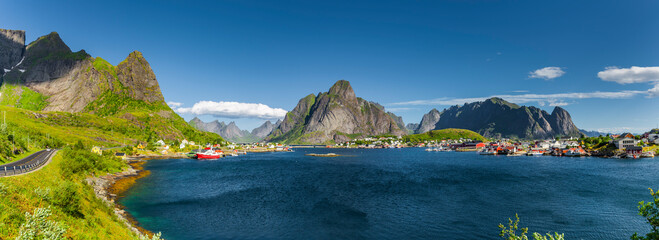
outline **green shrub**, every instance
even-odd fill
[[[526,235],[528,232],[528,228],[518,228],[519,218],[517,214],[515,214],[516,220],[514,221],[509,218],[508,226],[504,226],[503,224],[499,224],[499,228],[501,229],[499,236],[506,240],[528,240],[528,237]],[[544,236],[538,233],[533,233],[533,240],[564,240],[564,234],[555,233],[552,236],[549,232]],[[517,235],[517,230],[521,230],[521,234]]]
[[[60,165],[63,175],[68,178],[78,174],[93,173],[110,173],[119,171],[126,165],[122,160],[111,155],[104,156],[95,154],[90,151],[84,150],[64,150],[64,157],[65,161],[61,162]]]
[[[654,240],[659,239],[659,192],[655,192],[650,188],[650,192],[653,198],[653,201],[645,203],[644,201],[639,202],[639,206],[638,207],[639,211],[639,215],[640,215],[646,218],[648,223],[651,225],[651,232],[647,233],[645,237],[640,236],[636,233],[630,238],[633,240]]]
[[[63,212],[75,217],[82,217],[82,213],[80,211],[81,207],[80,202],[81,199],[78,193],[78,186],[70,181],[65,181],[60,184],[58,188],[54,191],[52,199],[53,204],[54,204],[61,208]]]

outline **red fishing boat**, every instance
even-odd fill
[[[202,153],[197,153],[197,159],[218,159],[222,157],[222,153],[220,152],[216,152],[212,150],[209,150]]]

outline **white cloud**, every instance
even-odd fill
[[[541,78],[547,80],[553,79],[561,76],[565,74],[565,72],[559,67],[547,67],[539,69],[529,73],[529,78]]]
[[[171,102],[167,102],[167,105],[172,108],[177,108],[183,105],[183,103],[170,101]]]
[[[549,106],[566,106],[570,104],[566,102],[565,101],[557,100],[549,100]]]
[[[518,93],[525,93],[530,91],[527,90],[515,90],[511,92]]]
[[[264,104],[232,102],[226,102],[222,101],[218,102],[208,101],[202,101],[197,103],[196,103],[190,108],[180,108],[176,109],[177,113],[200,115],[210,115],[218,117],[237,118],[247,118],[270,119],[283,119],[288,111],[280,108],[272,108]]]
[[[604,71],[598,72],[598,77],[605,81],[615,82],[621,84],[644,83],[649,83],[655,86],[647,91],[649,97],[655,97],[659,96],[659,67],[641,67],[633,66],[629,68],[606,67]]]
[[[615,82],[622,84],[654,82],[659,82],[659,67],[641,67],[633,66],[630,68],[606,67],[604,71],[598,72],[598,76],[601,80]]]
[[[649,96],[650,97],[655,97],[659,96],[659,83],[656,83],[654,87],[654,88],[648,90]]]
[[[402,112],[416,109],[415,108],[401,107],[395,107],[393,108],[386,108],[387,111],[394,112]]]
[[[563,106],[568,103],[563,100],[576,99],[590,99],[594,98],[599,99],[619,99],[630,98],[639,95],[647,94],[649,91],[644,91],[624,90],[626,91],[612,92],[600,92],[568,93],[544,94],[530,94],[508,95],[496,95],[484,97],[464,98],[443,98],[402,102],[387,104],[393,106],[422,105],[459,105],[472,102],[483,101],[489,98],[498,97],[511,102],[523,104],[523,103],[536,102],[542,106],[547,102],[551,106]]]

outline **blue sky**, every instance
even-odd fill
[[[250,130],[269,118],[281,116],[281,109],[290,110],[307,94],[325,91],[338,79],[349,79],[358,96],[381,104],[402,117],[406,123],[419,121],[431,108],[443,109],[452,104],[502,95],[524,105],[534,105],[551,112],[553,105],[560,105],[569,111],[578,127],[591,130],[642,132],[659,125],[659,99],[649,91],[659,85],[659,20],[658,1],[358,1],[115,1],[111,3],[94,1],[28,1],[3,1],[3,13],[0,17],[1,28],[26,30],[28,42],[55,30],[73,50],[85,49],[89,53],[117,64],[135,49],[143,52],[156,74],[166,100],[181,103],[186,120],[193,118],[192,112],[200,113],[203,120],[236,121],[241,128]],[[194,104],[203,101],[215,102],[194,108]],[[532,72],[542,69],[534,79]]]

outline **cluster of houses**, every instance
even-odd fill
[[[386,137],[368,137],[364,138],[356,139],[343,143],[339,143],[335,144],[335,147],[364,148],[401,148],[405,146],[405,144],[400,136],[396,137],[392,136]]]

